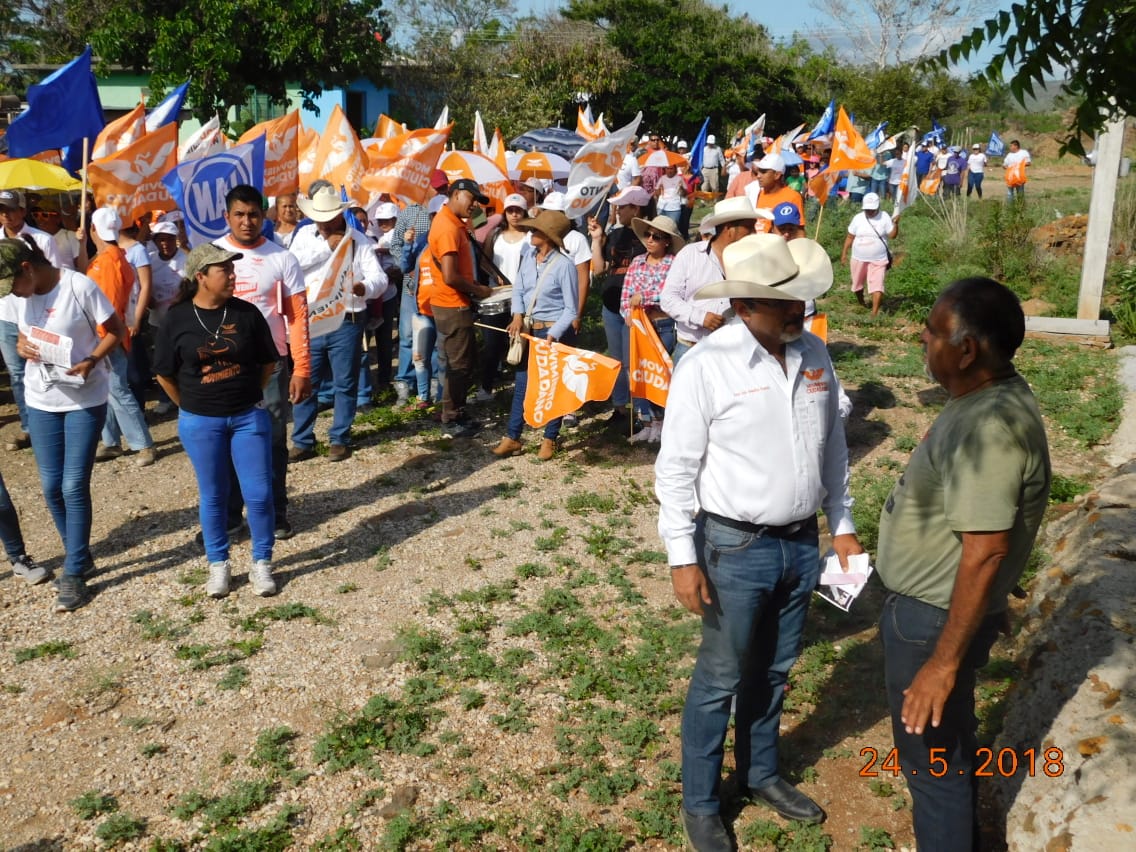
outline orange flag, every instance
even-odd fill
[[[875,164],[875,156],[852,124],[842,106],[838,110],[829,167],[833,170],[852,170],[872,168]]]
[[[369,193],[363,186],[363,180],[368,168],[368,156],[340,106],[335,104],[326,127],[320,137],[310,179],[326,179],[338,190],[342,188],[358,205],[366,205],[369,201]]]
[[[610,396],[621,367],[619,361],[603,355],[526,335],[530,344],[528,382],[524,403],[524,419],[530,426],[537,428],[574,411],[589,400],[603,400]]]
[[[305,191],[310,184],[314,180],[313,171],[320,140],[319,134],[313,129],[303,127],[302,123],[298,135],[298,158],[297,173],[299,186]]]
[[[177,123],[172,121],[108,157],[89,163],[87,175],[98,206],[114,207],[118,210],[124,222],[132,222],[146,211],[171,211],[177,207],[161,180],[163,176],[177,165]]]
[[[381,114],[376,125],[373,135],[374,138],[385,139],[400,135],[407,132],[406,126],[394,120],[385,114]]]
[[[823,313],[818,313],[805,319],[805,329],[827,343],[828,328],[827,315]]]
[[[265,157],[264,196],[276,196],[298,192],[298,172],[300,117],[297,109],[284,116],[257,124],[244,133],[238,141],[238,145],[251,141],[261,135],[265,135]]]
[[[941,170],[934,164],[919,185],[920,192],[927,195],[935,195],[938,191],[941,180]]]
[[[58,166],[62,166],[62,158],[60,149],[48,149],[48,150],[37,153],[27,158]],[[0,162],[14,159],[6,155],[0,154]]]
[[[99,134],[90,152],[90,161],[98,160],[109,156],[133,143],[146,134],[145,115],[145,106],[140,102],[133,110],[106,125]]]
[[[431,176],[444,150],[453,125],[449,124],[444,130],[425,128],[409,132],[390,139],[370,150],[370,169],[364,179],[365,188],[375,194],[386,193],[399,196],[415,203],[424,204],[427,199]]]
[[[632,309],[629,319],[630,339],[630,393],[632,397],[644,398],[657,405],[665,407],[673,368],[672,359],[662,344],[652,323],[641,306]]]
[[[1027,162],[1023,159],[1005,167],[1004,181],[1009,188],[1024,186],[1027,181],[1026,170]]]
[[[818,173],[808,181],[808,188],[818,200],[822,206],[826,203],[832,189],[839,180],[840,176],[839,172],[830,168]]]
[[[313,339],[337,330],[343,323],[347,306],[346,299],[353,285],[354,240],[343,238],[325,264],[305,279],[309,312],[309,338]]]
[[[507,173],[508,169],[506,157],[506,146],[501,133],[500,128],[495,128],[494,134],[489,146],[487,156],[495,162],[502,171]]]

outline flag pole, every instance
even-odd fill
[[[823,219],[823,214],[826,204],[821,204],[820,209],[818,216],[816,230],[814,236],[814,241],[819,242],[819,233]],[[827,203],[827,198],[825,200]]]
[[[87,188],[88,190],[88,176],[87,172],[89,153],[89,137],[84,136],[82,150],[82,170],[81,199],[79,229],[83,234],[82,239],[86,240]]]

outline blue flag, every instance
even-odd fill
[[[1005,150],[1005,146],[1003,141],[996,131],[992,131],[990,139],[987,146],[986,154],[989,156],[999,157],[1004,156]]]
[[[177,120],[187,95],[189,82],[188,80],[175,89],[154,108],[147,113],[145,123],[147,132],[152,132],[166,124]]]
[[[886,121],[879,124],[876,129],[865,138],[865,142],[869,149],[875,151],[885,141],[886,137],[884,131],[889,123]]]
[[[265,138],[262,134],[251,141],[228,150],[182,163],[165,175],[161,180],[183,213],[190,243],[194,246],[215,240],[229,232],[224,216],[226,194],[237,184],[253,185],[263,192],[265,157]]]
[[[826,108],[822,116],[808,137],[807,141],[830,135],[834,132],[835,128],[836,110],[834,98]]]
[[[947,133],[947,129],[938,123],[936,119],[932,118],[932,129],[922,137],[922,142],[927,143],[933,141],[941,146],[945,139]]]
[[[701,175],[703,163],[705,145],[708,132],[709,116],[708,116],[694,141],[691,151],[691,165],[690,170],[692,175]]]
[[[29,86],[27,93],[28,108],[11,122],[6,135],[10,157],[29,157],[46,150],[77,144],[81,151],[82,139],[87,138],[93,141],[104,127],[105,122],[94,75],[91,70],[91,48],[89,44],[80,56],[58,69],[38,84]]]

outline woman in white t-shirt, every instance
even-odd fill
[[[32,241],[2,240],[0,244],[0,285],[8,283],[17,299],[18,354],[26,359],[25,390],[31,441],[46,502],[65,547],[64,574],[59,578],[56,611],[73,611],[88,599],[84,575],[95,568],[89,545],[92,517],[90,481],[98,439],[106,417],[109,379],[105,358],[126,334],[125,325],[93,280],[75,271],[55,269]],[[100,340],[97,330],[100,324],[106,333]]]
[[[675,222],[676,226],[680,224],[683,204],[687,193],[684,179],[677,172],[677,166],[671,165],[666,167],[664,175],[658,179],[655,192],[658,213],[666,216]]]
[[[841,263],[847,262],[848,253],[851,248],[851,288],[860,304],[867,307],[864,296],[865,284],[871,297],[871,316],[877,316],[881,305],[886,273],[890,263],[888,240],[898,234],[898,215],[894,219],[880,208],[880,199],[877,193],[868,193],[863,198],[861,211],[850,222],[841,256]]]

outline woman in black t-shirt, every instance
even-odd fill
[[[248,577],[255,593],[262,596],[276,593],[271,567],[275,522],[272,491],[271,422],[263,403],[263,391],[279,357],[268,325],[259,308],[232,295],[235,283],[234,262],[243,256],[208,243],[192,249],[187,259],[187,279],[182,282],[180,300],[171,307],[156,348],[154,367],[159,382],[179,409],[178,435],[194,468],[200,492],[200,518],[209,571],[206,592],[215,598],[228,595],[230,575],[227,517],[230,463],[235,471],[247,509],[254,561]]]

